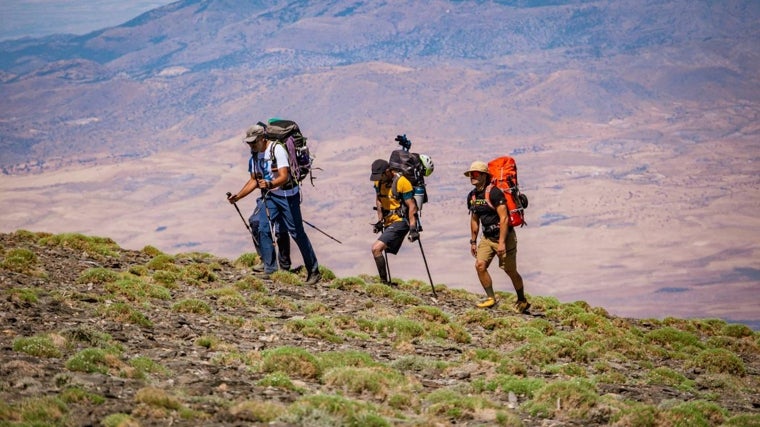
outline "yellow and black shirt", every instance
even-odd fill
[[[405,176],[400,176],[389,184],[382,181],[374,181],[374,186],[376,194],[380,201],[382,206],[385,226],[404,219],[401,214],[405,206],[405,201],[414,196],[414,190],[409,180]],[[396,186],[398,197],[394,197],[392,186],[392,182],[396,182]]]

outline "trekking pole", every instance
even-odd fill
[[[236,210],[244,224],[247,229],[251,235],[254,245],[257,246],[258,244],[257,240],[253,231],[248,223],[243,216],[239,208],[235,202],[233,202],[233,204]],[[228,199],[232,196],[231,192],[227,192],[226,194]]]
[[[265,214],[267,218],[267,221],[269,226],[271,239],[273,244],[273,247],[277,248],[277,242],[274,224],[272,222],[267,204],[266,205],[266,200],[269,195],[269,192],[265,192],[267,193],[262,196],[261,204],[263,204],[265,210]],[[275,256],[277,256],[277,251],[275,251]]]
[[[318,231],[331,239],[339,243],[340,244],[342,244],[342,242],[330,235],[320,229],[307,221],[302,219],[302,222]]]
[[[434,286],[433,282],[428,265],[425,255],[423,247],[421,241],[422,240],[418,238],[417,242],[418,241],[421,252],[426,269],[428,277],[430,282],[433,295],[434,298],[437,299],[437,295]]]

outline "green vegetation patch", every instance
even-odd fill
[[[46,237],[42,237],[37,243],[47,246],[58,246],[73,249],[84,252],[90,256],[97,259],[103,260],[107,257],[116,257],[120,248],[113,239],[93,236],[87,236],[77,233],[64,233]]]
[[[58,347],[54,342],[50,335],[44,334],[46,335],[38,335],[31,337],[19,337],[13,340],[12,347],[14,351],[25,353],[33,356],[45,358],[58,358],[62,356],[62,353]]]
[[[411,385],[407,381],[405,377],[393,369],[381,366],[375,366],[371,367],[343,367],[335,368],[325,371],[323,378],[323,383],[329,386],[338,388],[344,392],[352,393],[361,395],[366,393],[375,399],[384,400],[393,393],[401,389],[410,389]]]
[[[12,288],[5,291],[9,296],[12,301],[20,302],[26,304],[36,304],[39,300],[39,290],[34,288]]]
[[[332,270],[327,267],[323,265],[319,265],[319,270],[322,276],[322,280],[324,281],[328,281],[328,282],[333,280],[336,279],[336,276]]]
[[[40,275],[41,273],[35,270],[38,264],[38,259],[36,254],[30,250],[25,248],[15,248],[7,251],[0,265],[4,269],[15,272],[20,273],[36,275]]]
[[[252,276],[247,276],[242,279],[236,282],[234,286],[241,291],[250,290],[264,293],[268,291],[263,281],[259,279]]]
[[[64,401],[57,397],[49,396],[43,397],[35,397],[27,398],[13,404],[0,403],[0,425],[6,426],[58,426],[67,425],[67,416],[69,412],[69,408]]]
[[[229,408],[229,413],[235,418],[244,421],[254,423],[268,423],[273,421],[286,410],[285,406],[277,402],[268,402],[247,400],[235,404]]]
[[[269,373],[257,382],[257,385],[267,387],[273,387],[282,389],[286,390],[299,391],[303,391],[303,390],[295,386],[291,379],[285,372],[277,372]]]
[[[245,305],[246,301],[242,294],[235,288],[230,286],[218,288],[205,291],[204,294],[214,300],[218,305],[228,307],[240,307]]]
[[[118,360],[115,355],[101,348],[87,348],[80,351],[66,361],[66,368],[72,371],[77,371],[89,373],[96,373],[107,374],[111,366],[117,365]]]
[[[104,289],[117,295],[124,297],[126,300],[134,302],[142,302],[151,298],[156,299],[167,300],[171,299],[171,294],[168,289],[156,284],[149,283],[144,279],[130,274],[122,277],[114,282],[109,282],[104,285]]]
[[[129,365],[136,369],[139,373],[138,377],[142,377],[145,375],[150,374],[164,377],[169,375],[170,371],[162,365],[145,356],[137,356],[129,360]]]
[[[295,425],[314,426],[356,426],[377,427],[392,426],[378,412],[377,408],[373,405],[362,401],[353,400],[343,396],[331,394],[317,394],[304,396],[289,406],[286,413],[278,417],[277,421]]]
[[[574,419],[584,419],[600,400],[591,383],[583,379],[574,379],[557,381],[547,384],[536,392],[533,399],[525,404],[525,408],[533,415],[548,418],[560,417]]]
[[[121,344],[113,340],[112,336],[106,333],[95,330],[90,327],[83,326],[64,330],[60,334],[72,341],[84,343],[89,346],[102,348],[114,353],[118,353],[123,351]]]
[[[404,372],[441,372],[448,366],[448,362],[416,355],[410,355],[401,357],[392,362],[391,366],[395,369]]]
[[[107,283],[114,282],[119,279],[120,275],[112,270],[105,268],[99,267],[94,268],[90,268],[84,271],[77,279],[77,283],[84,283],[103,284]]]
[[[663,402],[659,405],[662,409],[658,416],[659,425],[700,426],[714,426],[721,425],[728,414],[726,410],[722,408],[715,403],[702,400],[696,400],[687,402],[667,401]]]
[[[64,402],[68,404],[77,403],[91,403],[97,405],[103,404],[106,400],[105,397],[98,394],[89,392],[79,387],[67,387],[59,393],[59,398]]]
[[[665,348],[679,351],[689,347],[700,349],[704,348],[704,346],[696,335],[692,333],[671,327],[664,327],[648,332],[645,337],[648,342],[656,344]]]
[[[497,407],[488,400],[482,397],[463,394],[455,390],[448,388],[444,388],[433,391],[424,398],[428,413],[438,416],[444,416],[454,423],[461,422],[474,418],[476,413],[484,409]]]
[[[396,341],[408,341],[414,338],[424,336],[426,332],[424,325],[420,322],[402,317],[379,319],[375,324],[375,331],[384,337],[395,336]]]
[[[102,427],[128,427],[139,426],[139,422],[128,414],[122,413],[115,413],[107,416],[101,421]]]
[[[684,391],[693,390],[694,385],[694,381],[688,379],[682,374],[674,370],[667,367],[658,367],[651,370],[647,373],[646,380],[648,384],[662,385],[674,387]]]
[[[317,357],[321,366],[325,369],[341,367],[369,367],[382,365],[374,360],[371,355],[365,352],[356,350],[344,350],[342,351],[329,351],[320,353]]]
[[[263,357],[262,370],[267,373],[280,372],[286,372],[293,377],[299,378],[312,379],[320,378],[322,374],[322,368],[317,358],[306,350],[298,347],[286,346],[269,350],[263,351]]]
[[[169,289],[176,289],[177,287],[178,274],[174,272],[165,270],[159,270],[154,272],[151,276],[155,282]]]
[[[349,277],[345,278],[340,278],[333,281],[330,286],[335,289],[346,291],[358,290],[362,289],[366,286],[366,282],[362,278],[358,277]]]
[[[136,392],[135,397],[135,401],[152,406],[173,410],[177,410],[181,409],[183,405],[179,399],[171,395],[166,391],[162,389],[154,387],[144,387]]]
[[[701,352],[694,358],[687,363],[687,367],[695,367],[703,369],[710,373],[723,373],[741,376],[745,376],[746,370],[743,360],[738,356],[730,351],[723,349],[708,349]]]
[[[145,266],[151,270],[162,271],[178,272],[181,270],[179,266],[176,265],[174,257],[170,255],[161,253],[154,256]]]
[[[257,254],[253,253],[244,253],[237,258],[234,262],[234,265],[238,267],[249,268],[255,266],[259,262],[259,258]]]
[[[297,319],[289,320],[285,325],[286,330],[304,335],[308,337],[316,338],[335,343],[340,343],[344,340],[335,331],[330,319],[322,316],[314,316],[304,319]]]
[[[195,299],[184,299],[172,305],[172,310],[176,312],[186,313],[207,314],[211,314],[212,310],[210,306],[205,302],[201,300]]]
[[[145,245],[141,251],[141,252],[147,255],[154,257],[163,253],[162,251],[155,247],[150,245]]]
[[[499,375],[492,380],[498,389],[506,393],[512,392],[517,396],[523,396],[529,398],[533,398],[537,391],[543,388],[546,384],[545,380],[538,378],[526,378],[513,375]]]
[[[196,262],[185,266],[181,271],[180,276],[190,284],[197,286],[202,286],[209,283],[216,282],[218,279],[218,275],[214,272],[220,269],[217,265],[201,263]]]
[[[149,328],[153,328],[153,322],[132,306],[124,303],[114,303],[98,310],[101,314],[108,318],[118,322],[135,324],[144,327]]]
[[[419,320],[433,323],[448,324],[450,321],[450,317],[437,307],[423,305],[409,308],[404,312],[405,316],[411,319]]]
[[[741,324],[727,324],[721,328],[720,334],[723,335],[735,338],[753,337],[755,334],[752,329],[745,325]]]

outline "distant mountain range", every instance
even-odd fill
[[[0,124],[0,165],[5,174],[37,171],[70,161],[90,162],[133,157],[236,136],[255,117],[289,113],[298,116],[315,135],[326,138],[349,134],[370,135],[379,126],[433,124],[423,132],[430,137],[487,138],[493,135],[533,133],[548,126],[543,121],[579,116],[602,122],[627,116],[642,103],[727,100],[757,102],[760,3],[754,0],[721,2],[703,1],[396,1],[390,2],[318,1],[257,1],[185,0],[153,10],[119,26],[80,36],[59,36],[0,42],[0,92],[3,108]],[[471,113],[452,106],[464,100],[455,87],[465,79],[465,100],[474,102]],[[401,82],[374,63],[409,68]],[[548,115],[524,112],[538,105],[549,108]],[[504,104],[518,95],[516,104]]]

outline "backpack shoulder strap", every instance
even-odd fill
[[[398,182],[401,176],[400,174],[395,174],[394,178],[391,185],[391,189],[393,197],[400,202],[398,188],[397,189]]]
[[[272,163],[271,170],[275,172],[278,168],[277,162],[275,154],[275,148],[277,144],[280,144],[280,142],[275,140],[271,140],[269,150],[270,148],[270,155],[271,165]]]
[[[491,199],[490,194],[493,188],[493,184],[490,184],[486,187],[485,192],[485,198],[486,202],[491,209],[495,209],[491,201]]]

